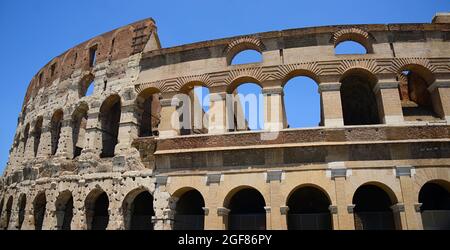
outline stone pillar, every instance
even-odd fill
[[[347,170],[344,164],[340,163],[335,163],[329,167],[329,172],[332,179],[334,179],[335,184],[336,200],[335,208],[337,213],[337,218],[333,219],[334,229],[343,230],[354,230],[353,205],[349,205],[347,202],[346,186]]]
[[[23,159],[25,160],[32,159],[35,157],[34,152],[34,138],[35,140],[34,134],[35,132],[33,128],[32,130],[30,130],[26,144],[24,150]],[[34,128],[34,127],[35,126],[31,127]],[[24,141],[23,143],[25,143]]]
[[[404,121],[403,117],[403,113],[398,88],[399,83],[396,81],[379,81],[376,85],[373,90],[375,94],[377,102],[379,116],[382,123],[387,124],[400,124]]]
[[[283,199],[282,201],[282,196],[280,188],[283,174],[283,171],[279,170],[271,170],[267,172],[267,176],[266,180],[269,184],[270,188],[270,195],[269,199],[271,209],[265,211],[268,211],[267,218],[267,229],[279,230],[283,229],[283,225],[285,222],[285,218],[278,212],[285,203]]]
[[[160,114],[161,118],[160,123],[158,127],[159,135],[160,138],[164,138],[176,136],[180,134],[180,123],[179,118],[180,114],[177,110],[178,105],[180,104],[178,99],[172,96],[173,97],[167,98],[160,100],[161,108]]]
[[[405,214],[405,207],[403,203],[398,203],[391,206],[391,209],[393,213],[394,217],[395,226],[397,230],[404,230],[408,229],[407,222]]]
[[[210,106],[208,114],[208,134],[221,134],[226,133],[228,129],[227,126],[227,112],[226,99],[227,93],[223,91],[221,92],[210,92]]]
[[[64,112],[65,116],[63,120],[62,119],[62,124],[59,141],[58,142],[58,146],[56,154],[57,157],[67,158],[68,159],[72,159],[73,157],[73,150],[72,129],[72,120],[70,115],[65,113]]]
[[[219,229],[223,230],[227,230],[228,228],[228,218],[230,211],[230,210],[224,207],[219,207],[217,210],[217,212],[218,216],[222,218],[221,228]]]
[[[287,224],[289,208],[288,206],[281,206],[280,209],[280,218],[281,230],[288,230],[288,224]]]
[[[51,153],[51,118],[47,117],[44,117],[43,120],[41,137],[40,138],[40,142],[38,148],[37,157],[40,158],[47,158]]]
[[[417,203],[417,192],[413,192],[414,188],[414,184],[413,177],[414,170],[412,166],[396,166],[396,175],[399,179],[402,192],[403,202],[403,208],[404,212],[403,213],[405,217],[405,221],[402,221],[402,228],[412,230],[419,230],[423,229],[422,225],[422,221],[420,211],[416,211]]]
[[[339,127],[344,126],[343,112],[342,107],[340,89],[342,83],[336,82],[332,83],[322,83],[319,85],[319,89],[321,96],[322,111],[323,119],[323,123],[325,127]]]
[[[118,143],[115,148],[115,154],[121,154],[123,151],[127,151],[133,149],[132,144],[133,140],[138,137],[139,133],[139,127],[137,119],[135,115],[135,110],[136,108],[134,104],[130,102],[122,106],[122,110],[121,115],[119,127],[118,138]]]
[[[220,206],[219,201],[217,200],[220,182],[222,177],[222,173],[211,173],[207,175],[207,180],[206,182],[209,188],[205,202],[205,206],[207,204],[209,212],[206,214],[205,212],[205,224],[204,226],[206,230],[218,230],[223,229],[223,222],[222,217],[219,216],[218,209]]]
[[[272,131],[278,131],[283,129],[287,127],[286,116],[285,112],[283,88],[279,86],[274,87],[266,87],[261,90],[264,96],[264,129]]]
[[[82,151],[82,154],[91,153],[98,156],[100,155],[102,146],[101,129],[101,127],[99,119],[99,109],[98,107],[96,108],[91,108],[88,112],[88,117],[86,127],[86,142],[85,147]]]
[[[333,230],[335,230],[339,229],[339,222],[338,211],[338,207],[335,205],[330,205],[329,208],[330,213],[332,220],[332,224]]]
[[[156,176],[156,189],[154,193],[154,207],[155,215],[152,219],[155,230],[172,230],[173,226],[175,211],[176,200],[172,198],[166,189],[166,185],[168,180],[168,176]]]
[[[108,210],[109,215],[109,219],[108,224],[106,229],[109,230],[117,230],[124,229],[123,217],[121,213],[121,208],[116,206],[118,205],[114,202],[110,202],[110,207]]]
[[[428,91],[430,92],[435,112],[443,119],[444,119],[448,122],[450,122],[450,79],[445,79],[447,80],[436,80],[430,87],[429,85]]]

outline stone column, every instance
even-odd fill
[[[218,92],[212,92],[215,90],[211,88],[210,97],[210,106],[208,114],[208,134],[221,134],[226,133],[228,129],[227,126],[227,112],[226,99],[227,93],[223,91],[218,90]]]
[[[339,127],[344,126],[344,122],[343,115],[340,90],[341,83],[337,82],[332,82],[328,83],[322,83],[319,85],[319,89],[321,96],[321,102],[323,118],[323,122],[325,127]]]
[[[47,158],[51,153],[51,118],[47,117],[44,117],[43,120],[41,137],[40,138],[40,142],[38,148],[37,157],[40,158]]]
[[[266,181],[269,183],[270,189],[270,208],[268,212],[267,219],[267,229],[279,230],[283,229],[283,224],[286,223],[282,221],[285,216],[283,216],[278,212],[285,203],[282,199],[281,191],[280,189],[283,173],[283,171],[279,170],[271,170],[267,172],[267,177]]]
[[[431,95],[432,100],[435,112],[442,118],[446,120],[448,122],[450,122],[450,79],[445,79],[447,80],[436,80],[428,89]]]
[[[133,140],[139,136],[139,127],[137,118],[135,114],[137,113],[136,110],[137,108],[134,100],[127,100],[122,102],[120,122],[118,136],[118,143],[116,146],[116,154],[118,150],[130,148]]]
[[[30,128],[30,130],[27,141],[25,147],[24,151],[24,155],[23,159],[28,160],[28,159],[32,159],[35,157],[34,152],[34,136],[35,130],[34,132],[34,127],[33,125],[31,130]]]
[[[180,134],[180,124],[179,117],[180,115],[177,110],[178,105],[180,104],[178,99],[173,96],[166,96],[164,99],[160,100],[161,108],[160,114],[161,118],[160,123],[158,127],[159,135],[160,138],[164,138],[176,136]]]
[[[206,214],[205,212],[205,224],[204,226],[206,230],[218,230],[223,228],[223,222],[222,217],[220,217],[218,213],[219,201],[217,200],[220,182],[222,177],[222,173],[211,173],[207,175],[207,180],[206,182],[208,186],[208,193],[205,201],[205,205],[207,205],[209,212]]]
[[[287,127],[286,116],[285,112],[283,88],[280,86],[276,86],[274,87],[265,87],[261,90],[264,96],[264,129],[272,131],[278,131],[283,129]]]
[[[59,141],[58,142],[58,146],[56,154],[57,157],[67,158],[68,159],[72,159],[73,157],[73,151],[72,130],[72,122],[71,115],[65,113],[64,114],[65,118],[62,120],[62,124]]]
[[[280,209],[280,218],[281,230],[288,230],[288,226],[287,222],[288,218],[289,208],[288,206],[281,206]]]
[[[391,209],[393,213],[394,217],[395,226],[397,230],[404,230],[408,229],[407,222],[405,214],[405,207],[403,203],[398,203],[391,206]]]
[[[95,108],[91,108],[88,112],[88,117],[86,127],[86,142],[85,147],[82,151],[82,154],[85,154],[90,153],[99,156],[101,152],[102,144],[101,131],[99,117],[99,108],[97,107]]]
[[[217,210],[217,212],[218,216],[222,218],[221,228],[219,229],[223,230],[227,230],[228,228],[228,218],[230,211],[230,210],[224,207],[219,207]]]
[[[156,189],[154,193],[154,207],[155,215],[152,219],[155,230],[172,230],[173,226],[175,211],[176,200],[172,198],[166,189],[166,185],[168,180],[168,176],[156,176]]]
[[[382,123],[387,124],[400,124],[404,121],[403,117],[403,113],[398,88],[399,83],[396,81],[379,81],[376,85],[373,90],[375,94],[377,102],[379,116]]]
[[[402,192],[403,202],[403,208],[404,212],[403,213],[405,217],[405,221],[402,221],[402,228],[412,230],[419,230],[423,229],[422,225],[422,221],[420,211],[416,211],[417,203],[417,193],[412,191],[414,188],[414,182],[412,178],[413,176],[414,170],[412,166],[396,166],[396,175],[399,179]]]
[[[343,230],[354,230],[353,206],[348,204],[347,201],[346,187],[347,169],[343,163],[336,163],[330,166],[328,170],[330,174],[332,179],[334,179],[335,184],[336,200],[335,209],[337,209],[337,218],[333,222],[334,229]]]
[[[338,211],[338,207],[335,205],[330,205],[329,208],[330,213],[332,220],[332,224],[333,230],[335,230],[339,229],[339,224]]]

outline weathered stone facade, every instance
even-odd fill
[[[122,229],[151,228],[165,230],[190,227],[176,224],[183,218],[191,222],[200,221],[196,229],[234,229],[240,226],[231,219],[239,214],[238,193],[249,191],[245,198],[262,196],[262,205],[254,211],[247,212],[259,220],[266,229],[282,229],[295,228],[291,218],[307,214],[291,199],[308,197],[319,190],[325,198],[325,210],[308,208],[320,218],[330,218],[330,229],[372,228],[363,218],[369,211],[391,216],[395,229],[423,229],[424,212],[421,195],[426,184],[438,185],[449,193],[450,188],[450,25],[448,14],[436,15],[432,23],[416,24],[361,25],[342,25],[268,32],[191,44],[170,48],[161,48],[153,19],[147,19],[99,36],[75,47],[55,58],[36,74],[28,88],[6,170],[0,181],[0,227],[4,229]],[[283,88],[286,82],[296,76],[307,76],[316,81],[320,89],[322,122],[317,128],[288,129],[283,104]],[[250,81],[259,84],[263,90],[266,113],[264,131],[227,131],[230,114],[222,97],[235,92],[237,85]],[[180,93],[188,93],[194,85],[207,87],[212,97],[207,127],[196,131],[181,131],[173,126],[171,118],[176,109],[173,99]],[[262,53],[263,62],[254,64],[230,65],[234,56],[247,48]],[[350,40],[362,44],[368,53],[361,55],[336,55],[334,49],[339,43]],[[388,198],[388,211],[364,209],[359,196],[383,196],[380,191]],[[92,96],[85,95],[91,81],[94,88]],[[369,91],[357,90],[364,85]],[[303,197],[301,190],[309,188]]]

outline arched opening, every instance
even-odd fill
[[[18,225],[17,229],[21,230],[25,217],[26,200],[26,196],[25,194],[21,194],[19,198],[18,211]]]
[[[125,226],[126,230],[153,230],[154,226],[153,223],[152,218],[155,214],[153,206],[153,196],[147,191],[138,190],[140,191],[133,191],[128,195],[124,202],[123,206]]]
[[[435,80],[432,72],[422,66],[414,65],[407,65],[401,69],[403,69],[399,75],[399,90],[401,99],[404,118],[408,121],[417,121],[436,120],[440,118],[434,110],[433,100],[429,91],[428,88]]]
[[[299,76],[290,79],[284,87],[284,104],[287,120],[287,128],[295,128],[316,127],[321,125],[321,98],[318,89],[318,84],[313,79],[306,76]]]
[[[119,95],[114,95],[107,98],[103,103],[100,109],[100,115],[99,117],[101,125],[102,137],[102,149],[101,156],[102,158],[113,157],[115,148],[118,142],[118,136],[119,128],[121,113],[121,101]]]
[[[80,99],[81,98],[85,96],[90,96],[93,94],[94,90],[94,78],[95,78],[93,74],[89,74],[85,76],[84,76],[81,81],[80,80],[78,91]]]
[[[342,85],[340,90],[344,120],[344,125],[358,125],[379,124],[380,122],[376,98],[373,89],[376,84],[377,78],[365,70],[355,69],[346,73],[341,80]]]
[[[71,224],[73,216],[73,212],[74,206],[73,201],[73,197],[70,191],[63,191],[58,197],[56,201],[56,209],[57,229],[60,230],[70,230],[71,228]]]
[[[47,200],[46,202],[46,197],[45,193],[39,193],[36,197],[33,203],[34,215],[34,220],[35,230],[42,230],[44,219],[45,218],[46,206]]]
[[[25,155],[28,140],[29,136],[30,126],[28,123],[25,128],[23,142],[23,151]]]
[[[189,190],[180,196],[176,204],[176,209],[174,225],[174,230],[204,230],[204,211],[203,209],[205,206],[204,200],[200,192],[196,190]]]
[[[181,135],[196,134],[204,134],[208,133],[208,125],[204,123],[208,119],[203,119],[207,113],[209,109],[209,90],[203,83],[199,82],[192,82],[187,84],[181,89],[181,93],[185,95],[184,98],[188,98],[188,104],[180,103],[182,106],[182,111],[180,115],[180,120],[181,128],[180,133]]]
[[[38,152],[42,130],[43,118],[41,117],[40,116],[36,122],[34,130],[34,156],[36,157]]]
[[[228,230],[266,230],[266,219],[265,202],[263,197],[260,192],[255,189],[251,188],[244,188],[234,194],[229,201],[228,205],[228,209],[230,210],[228,217]]]
[[[5,208],[6,216],[5,226],[4,228],[5,230],[8,229],[11,218],[13,201],[13,197],[11,196],[10,196],[6,204],[6,210]]]
[[[260,130],[264,128],[264,98],[262,93],[262,89],[255,79],[249,78],[243,78],[235,81],[229,88],[227,98],[231,98],[231,102],[227,100],[227,118],[228,128],[230,132],[235,131]]]
[[[61,110],[57,110],[53,115],[51,121],[51,155],[55,155],[57,151],[61,132],[63,116],[63,111]]]
[[[86,129],[88,116],[87,111],[88,113],[88,108],[87,104],[82,104],[76,109],[72,115],[72,132],[73,154],[73,158],[75,158],[81,155],[81,152],[85,146],[86,140]]]
[[[427,182],[421,189],[419,193],[419,203],[422,203],[421,208],[421,214],[423,226],[425,230],[450,230],[450,194],[449,190],[439,183],[431,182]],[[445,183],[447,187],[449,186],[449,183]]]
[[[90,193],[86,199],[85,206],[86,211],[86,215],[87,229],[90,230],[106,230],[109,222],[109,200],[107,195],[104,191],[96,189]]]
[[[299,188],[292,193],[289,198],[287,203],[289,210],[288,209],[287,224],[289,230],[332,230],[332,222],[331,215],[329,210],[330,202],[326,194],[321,190],[314,187],[308,186]]]
[[[160,122],[160,112],[161,108],[160,99],[160,94],[158,89],[148,88],[140,93],[136,101],[137,103],[137,107],[139,130],[139,137],[155,136],[159,135],[158,134],[158,126]]]
[[[254,49],[245,49],[247,50],[243,50],[234,55],[231,60],[231,65],[247,64],[252,63],[261,63],[263,60],[261,52],[258,51]]]
[[[396,225],[391,207],[394,203],[386,192],[381,188],[372,184],[365,184],[357,189],[353,197],[354,211],[354,217],[355,229],[360,230],[392,230],[396,229]]]
[[[338,55],[358,54],[367,54],[368,52],[366,48],[360,43],[355,41],[347,40],[345,41],[343,41],[336,45],[335,50],[335,54]]]

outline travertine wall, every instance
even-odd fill
[[[267,229],[287,229],[288,196],[299,187],[314,186],[323,191],[329,199],[334,229],[354,229],[352,198],[358,187],[368,183],[381,187],[390,196],[399,229],[422,229],[418,195],[422,186],[429,182],[438,182],[448,189],[450,176],[450,25],[444,14],[428,24],[343,25],[268,32],[161,49],[153,19],[144,20],[94,38],[55,58],[33,78],[27,91],[6,170],[0,181],[1,228],[15,229],[35,229],[34,204],[36,196],[45,192],[46,206],[43,229],[60,229],[62,212],[57,205],[62,194],[71,192],[74,202],[72,229],[90,229],[90,205],[98,193],[105,191],[109,200],[109,229],[124,229],[128,210],[123,206],[140,192],[148,191],[152,194],[154,210],[154,229],[172,229],[177,200],[188,190],[197,189],[204,199],[205,229],[226,229],[229,200],[232,194],[246,187],[257,189],[265,199]],[[295,76],[308,76],[318,83],[321,96],[322,127],[303,129],[287,129],[283,100],[284,84]],[[237,86],[248,81],[261,85],[265,103],[264,131],[227,132],[227,120],[233,115],[228,112],[224,96],[235,93]],[[194,86],[206,86],[212,96],[207,128],[196,131],[199,135],[180,135],[180,130],[174,127],[171,118],[176,109],[176,95]],[[346,76],[357,76],[368,82],[375,99],[379,124],[347,126],[342,103],[348,102],[340,90]],[[410,102],[400,98],[407,94],[404,71],[420,75],[432,103],[432,111],[417,119],[407,118],[405,111]],[[113,97],[120,100],[120,119],[113,157],[100,158],[105,136],[101,120]],[[139,138],[143,102],[153,96],[150,125],[155,136]],[[241,65],[229,65],[234,56],[245,49],[254,49],[262,54],[263,62]],[[347,40],[357,41],[369,52],[363,55],[335,55],[334,47]],[[80,109],[87,112],[84,142],[74,144],[74,122]],[[19,196],[26,196],[25,219],[19,228]],[[90,96],[83,96],[87,79],[93,79],[95,92]],[[51,122],[55,112],[62,115],[59,136]],[[81,154],[75,157],[73,148],[83,144]]]

